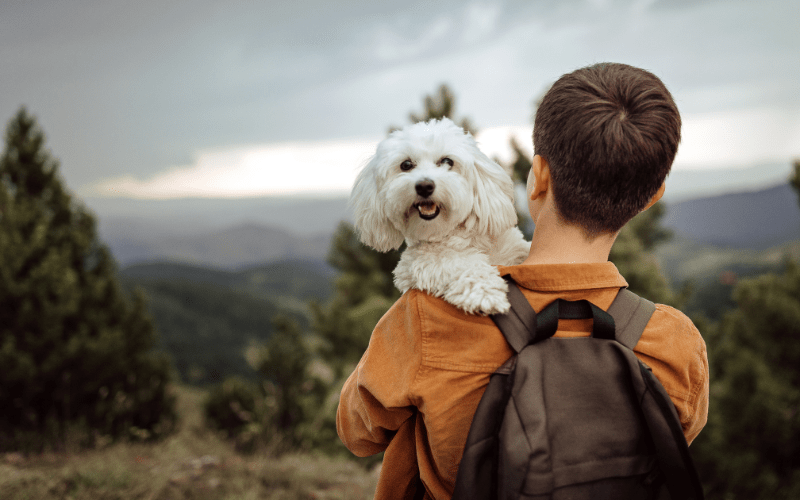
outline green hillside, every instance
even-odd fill
[[[247,267],[234,271],[208,266],[169,262],[158,262],[137,264],[126,267],[121,272],[122,276],[136,280],[143,279],[180,280],[248,291],[259,295],[270,296],[287,295],[304,300],[323,299],[328,296],[331,290],[331,278],[335,272],[323,261],[298,259],[296,260],[285,260]]]
[[[296,319],[304,329],[308,326],[308,301],[325,299],[330,292],[332,275],[322,262],[282,261],[239,271],[230,271],[173,263],[154,263],[128,267],[121,272],[124,285],[129,289],[141,288],[149,299],[148,307],[160,336],[160,345],[172,358],[180,379],[187,383],[203,385],[223,381],[227,376],[238,375],[251,378],[257,374],[246,362],[245,353],[248,346],[266,342],[273,333],[272,319],[280,312]]]
[[[311,300],[323,300],[329,296],[332,290],[332,279],[335,273],[327,264],[317,261],[289,261],[285,260],[277,262],[248,268],[237,273],[238,280],[236,285],[253,293],[269,296],[275,296],[286,295],[306,301]]]
[[[735,307],[731,294],[737,282],[744,278],[752,277],[769,272],[780,272],[783,268],[784,259],[789,256],[795,259],[800,258],[800,241],[794,241],[764,250],[745,249],[715,246],[696,242],[685,238],[677,237],[656,248],[656,255],[665,275],[674,289],[679,289],[686,284],[690,285],[692,291],[686,304],[682,309],[688,314],[702,313],[710,319],[716,320],[721,318],[724,312]]]
[[[128,266],[122,269],[121,275],[127,278],[138,279],[151,279],[184,280],[193,282],[204,283],[229,287],[233,286],[237,280],[237,274],[228,270],[215,268],[211,266],[194,265],[190,264],[167,262],[153,262]]]

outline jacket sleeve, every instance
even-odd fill
[[[635,354],[652,368],[654,374],[662,384],[675,405],[687,442],[691,444],[707,422],[709,397],[709,371],[706,347],[704,340],[692,321],[681,312],[669,306],[658,304],[657,309],[634,350]]]
[[[421,363],[422,347],[417,299],[419,292],[412,290],[401,297],[379,321],[373,332],[367,349],[353,372],[344,384],[338,406],[336,420],[339,437],[348,449],[358,456],[368,456],[385,450],[397,430],[415,413],[415,401],[413,387]]]

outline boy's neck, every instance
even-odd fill
[[[522,264],[526,265],[539,264],[597,263],[607,263],[611,248],[618,234],[604,234],[590,239],[580,227],[564,223],[553,210],[543,209],[536,221],[536,227],[532,238],[531,249],[529,255]]]

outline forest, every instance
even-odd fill
[[[370,498],[381,456],[355,460],[337,439],[334,420],[339,390],[367,345],[373,327],[399,295],[391,279],[400,252],[379,253],[361,245],[352,226],[343,221],[336,229],[325,266],[302,260],[273,262],[232,272],[178,263],[155,263],[119,269],[109,249],[98,237],[94,215],[61,182],[58,161],[47,151],[44,130],[24,107],[8,123],[0,165],[0,402],[0,498]],[[708,424],[690,448],[708,499],[800,499],[800,264],[787,253],[779,265],[756,264],[729,269],[735,279],[706,279],[674,283],[655,255],[673,236],[660,225],[666,209],[662,202],[633,219],[621,232],[609,256],[637,294],[687,311],[707,343],[711,378],[711,398]],[[476,125],[456,114],[454,93],[444,85],[425,98],[423,112],[409,115],[410,122],[449,116],[474,133]],[[516,158],[510,166],[516,182],[524,182],[531,162],[515,143]],[[794,161],[790,183],[800,197],[800,161]],[[530,236],[526,215],[520,214],[520,228]]]

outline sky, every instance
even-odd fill
[[[399,2],[384,0],[225,2],[173,0],[102,1],[4,0],[0,3],[0,120],[8,121],[22,105],[37,117],[68,186],[81,197],[157,199],[278,195],[325,195],[345,193],[389,127],[407,124],[409,112],[422,112],[422,98],[446,82],[456,94],[457,116],[468,116],[480,131],[477,138],[483,151],[507,159],[510,134],[530,150],[532,103],[562,74],[595,62],[616,61],[646,68],[661,77],[671,91],[684,118],[683,138],[673,170],[750,169],[764,165],[787,165],[800,154],[800,4],[797,0],[719,1],[508,0]]]

